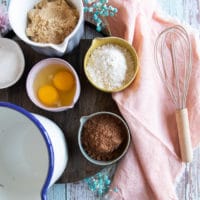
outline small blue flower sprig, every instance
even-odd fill
[[[107,174],[100,172],[98,173],[94,176],[87,178],[84,179],[84,182],[86,182],[88,186],[89,190],[92,190],[90,191],[96,192],[97,196],[102,196],[108,192],[111,182],[111,181]]]
[[[107,5],[109,0],[84,0],[85,3],[84,10],[85,13],[90,13],[94,16],[92,16],[93,20],[94,21],[96,25],[96,29],[98,32],[102,31],[102,27],[103,28],[108,24],[105,24],[105,17],[111,16],[111,17],[115,16],[115,15],[118,11],[118,9],[110,5]]]
[[[121,193],[120,193],[118,188],[116,187],[112,189],[113,188],[110,188],[111,181],[108,175],[104,174],[106,173],[99,172],[94,176],[87,178],[84,179],[84,182],[87,183],[89,190],[93,191],[91,192],[96,192],[96,194],[98,197],[102,197],[106,200],[106,199],[110,199],[113,195],[118,197],[121,197]],[[120,199],[122,198],[118,198]]]

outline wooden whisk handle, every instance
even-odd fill
[[[181,154],[181,158],[183,162],[191,162],[193,158],[193,153],[191,141],[190,130],[189,126],[188,113],[187,108],[185,108],[176,111],[176,120],[178,131],[179,142]]]

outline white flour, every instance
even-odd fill
[[[24,57],[22,52],[20,48],[17,44],[17,43],[12,40],[5,38],[0,38],[0,89],[8,87],[12,85],[19,79],[23,72],[24,68]]]
[[[7,49],[6,47],[2,48],[0,45],[0,85],[7,84],[14,80],[18,73],[18,58],[16,54],[12,49]]]
[[[90,79],[100,88],[110,90],[114,90],[119,88],[128,82],[132,77],[134,73],[134,65],[132,57],[129,51],[128,51],[124,48],[120,47],[119,45],[107,44],[106,44],[94,50],[90,57],[89,57],[86,69]]]

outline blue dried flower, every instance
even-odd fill
[[[98,173],[94,176],[84,179],[84,180],[87,184],[89,189],[94,192],[96,192],[97,196],[102,196],[108,192],[111,182],[111,181],[107,174],[100,172]]]
[[[96,25],[96,29],[99,33],[101,31],[104,26],[106,26],[105,22],[104,24],[105,18],[106,17],[110,16],[113,17],[118,12],[117,8],[114,8],[114,7],[110,5],[108,7],[108,0],[98,0],[100,1],[94,0],[84,0],[86,6],[84,8],[84,12],[94,13],[93,14],[93,19]],[[104,18],[104,20],[101,19]]]

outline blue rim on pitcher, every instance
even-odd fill
[[[53,177],[54,165],[54,152],[51,141],[46,130],[43,126],[39,121],[38,119],[37,119],[30,113],[23,108],[14,104],[7,102],[2,102],[1,100],[0,105],[0,107],[7,107],[15,110],[26,116],[29,119],[36,125],[44,139],[47,148],[49,160],[49,165],[47,173],[47,176],[43,186],[40,193],[41,197],[42,200],[46,200],[47,198],[47,191],[51,181],[52,175]]]

